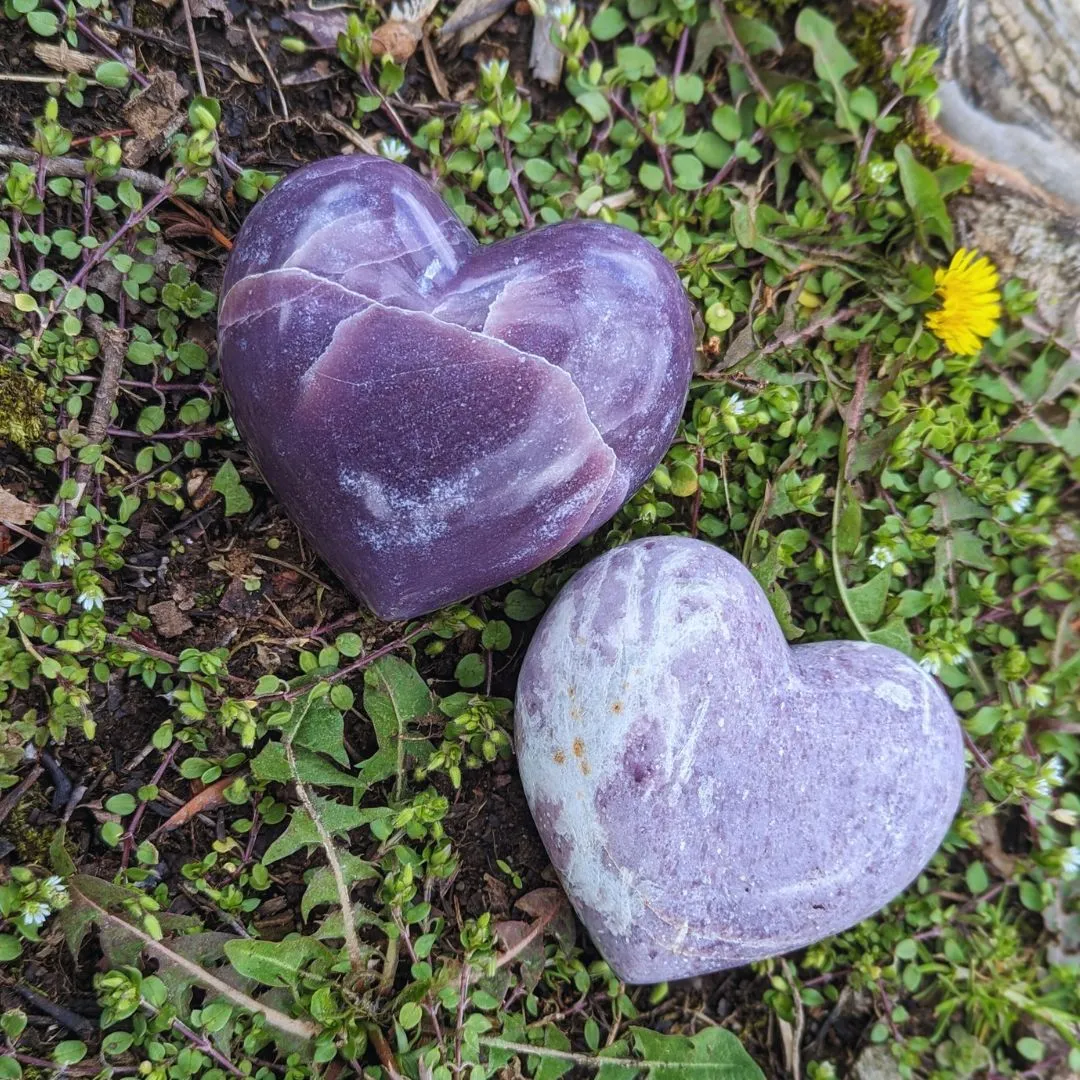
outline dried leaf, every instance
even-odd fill
[[[560,10],[550,10],[546,13],[535,17],[530,54],[530,67],[533,74],[538,80],[557,88],[562,83],[563,53],[552,41],[552,33],[558,26],[561,15]]]
[[[495,926],[495,932],[507,953],[514,952],[514,962],[518,964],[523,987],[526,992],[532,992],[541,977],[545,962],[545,952],[543,942],[543,934],[537,934],[533,939],[522,945],[533,931],[533,926],[520,920],[506,920],[498,922]]]
[[[220,14],[227,27],[232,23],[233,17],[225,0],[190,0],[190,10],[193,18],[208,18]]]
[[[235,59],[229,59],[229,67],[244,81],[253,85],[262,85],[264,81],[261,76],[254,73],[247,65],[240,61]]]
[[[224,791],[236,778],[236,774],[223,776],[201,790],[179,809],[162,825],[156,831],[156,835],[172,831],[186,824],[197,815],[226,805],[227,801],[224,796]]]
[[[347,24],[347,13],[344,9],[321,10],[312,10],[302,9],[288,12],[287,17],[304,30],[318,47],[326,49],[336,49],[339,35],[346,32]]]
[[[122,109],[125,123],[135,131],[135,137],[125,147],[125,161],[129,166],[138,167],[148,160],[156,146],[162,143],[166,137],[183,124],[185,118],[180,106],[186,96],[186,92],[171,69],[153,72],[150,85],[133,96]]]
[[[559,908],[566,904],[566,898],[560,889],[549,887],[542,887],[525,894],[516,901],[515,906],[526,914],[536,918],[553,918]]]
[[[300,71],[288,73],[281,77],[280,81],[283,86],[294,86],[305,85],[326,80],[333,74],[329,61],[325,58],[319,58],[310,66]]]
[[[168,600],[150,606],[149,614],[155,629],[162,637],[169,638],[179,637],[192,628],[194,624],[187,616],[182,613],[174,601]]]
[[[429,35],[425,34],[422,40],[422,46],[426,65],[431,79],[440,98],[450,100],[450,92],[447,80],[439,64]]]
[[[439,30],[439,40],[446,47],[459,49],[463,46],[478,39],[511,5],[512,0],[461,0],[450,17]]]
[[[44,64],[56,71],[71,72],[82,75],[92,74],[101,61],[101,57],[91,56],[72,49],[62,40],[58,45],[47,42],[39,42],[34,45],[34,55]]]
[[[404,22],[391,20],[384,23],[373,32],[371,40],[372,54],[376,57],[387,55],[396,63],[400,65],[405,63],[411,58],[422,37],[422,30],[419,24],[412,22]]]
[[[1016,858],[1005,852],[1001,840],[1001,826],[998,817],[979,817],[976,822],[976,830],[981,841],[980,849],[983,856],[1006,881],[1011,880],[1015,871]]]
[[[37,512],[37,507],[18,498],[0,486],[0,521],[15,525],[25,525],[32,522]]]

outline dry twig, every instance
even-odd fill
[[[122,167],[117,169],[108,179],[118,182],[128,180],[137,190],[155,193],[159,192],[166,186],[166,181],[155,175],[136,169]],[[86,162],[80,159],[67,157],[57,157],[44,159],[45,176],[56,176],[82,179],[87,176]],[[18,161],[25,164],[37,165],[40,156],[35,150],[6,143],[0,143],[0,160]]]
[[[250,18],[246,18],[246,24],[249,36],[252,44],[267,70],[277,93],[281,106],[284,119],[289,120],[289,110],[283,90],[276,73],[267,55],[257,37],[254,26]]]

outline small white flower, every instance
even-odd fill
[[[1015,489],[1008,492],[1005,497],[1006,502],[1010,509],[1016,514],[1021,514],[1027,510],[1031,502],[1031,494],[1027,490]]]
[[[1055,755],[1048,761],[1044,767],[1044,772],[1047,777],[1055,786],[1059,786],[1063,783],[1064,777],[1063,767],[1060,758]]]
[[[480,64],[480,70],[483,78],[493,86],[499,86],[507,77],[509,66],[508,60],[504,59],[492,59]]]
[[[103,593],[99,586],[90,586],[78,595],[77,601],[85,611],[89,612],[95,610],[103,610]]]
[[[1069,876],[1076,874],[1080,869],[1080,847],[1071,846],[1063,851],[1061,858],[1061,870],[1062,874]]]
[[[574,3],[553,3],[548,6],[548,14],[557,21],[561,27],[569,27],[572,23],[576,15],[576,9]]]
[[[731,413],[735,415],[744,415],[747,409],[747,403],[742,400],[740,394],[734,394],[727,402],[728,408]]]
[[[0,618],[4,618],[11,614],[15,607],[15,602],[9,588],[5,586],[0,586]]]
[[[69,544],[63,542],[54,549],[53,555],[53,559],[57,566],[62,567],[66,567],[74,565],[77,560],[76,553]]]
[[[896,560],[890,546],[878,544],[873,548],[868,558],[868,562],[872,565],[878,568],[884,568],[892,564]]]
[[[48,904],[42,901],[29,901],[24,905],[22,913],[22,918],[25,923],[35,926],[42,926],[50,914],[52,910]]]
[[[869,176],[874,183],[881,184],[886,183],[891,177],[893,170],[889,163],[878,161],[872,163],[869,167]]]
[[[940,672],[941,659],[938,653],[932,651],[926,653],[918,662],[921,669],[929,674],[936,676]]]
[[[384,138],[379,142],[378,147],[379,153],[384,157],[396,162],[404,162],[408,156],[409,151],[407,145],[400,139],[392,136]]]
[[[1036,683],[1027,686],[1024,691],[1027,704],[1033,708],[1044,708],[1049,705],[1052,697],[1050,690],[1041,684]]]
[[[41,887],[50,904],[56,905],[58,901],[63,901],[67,899],[67,887],[60,877],[55,875],[47,878],[42,882]]]

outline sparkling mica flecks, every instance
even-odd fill
[[[239,429],[273,491],[344,582],[383,618],[408,618],[504,583],[557,555],[606,521],[649,475],[670,444],[687,395],[695,346],[690,304],[672,267],[649,242],[622,228],[594,222],[566,222],[481,248],[426,181],[402,165],[378,158],[342,157],[307,166],[283,181],[251,212],[238,238],[223,283],[219,322],[221,367]]]
[[[947,698],[935,681],[899,651],[858,641],[788,646],[759,584],[737,560],[702,540],[668,537],[635,541],[596,559],[570,581],[545,615],[524,661],[516,702],[516,749],[525,791],[541,837],[581,919],[615,972],[629,983],[649,983],[712,972],[789,951],[845,929],[877,911],[915,878],[937,849],[956,811],[964,780],[962,732]]]

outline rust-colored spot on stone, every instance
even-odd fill
[[[580,767],[581,771],[584,776],[588,776],[591,772],[591,768],[588,762],[584,760],[580,762]]]
[[[623,710],[624,706],[622,701],[616,701],[612,703],[611,709],[612,713],[617,714],[621,714]]]
[[[566,759],[564,751],[558,750],[553,754],[553,759],[555,763],[561,765],[565,763]]]
[[[570,718],[575,721],[581,721],[583,714],[581,708],[573,705],[570,710]]]
[[[572,745],[573,754],[580,759],[584,754],[585,747],[582,738],[576,738]]]
[[[576,687],[570,685],[567,690],[568,695],[572,700],[576,695]]]

